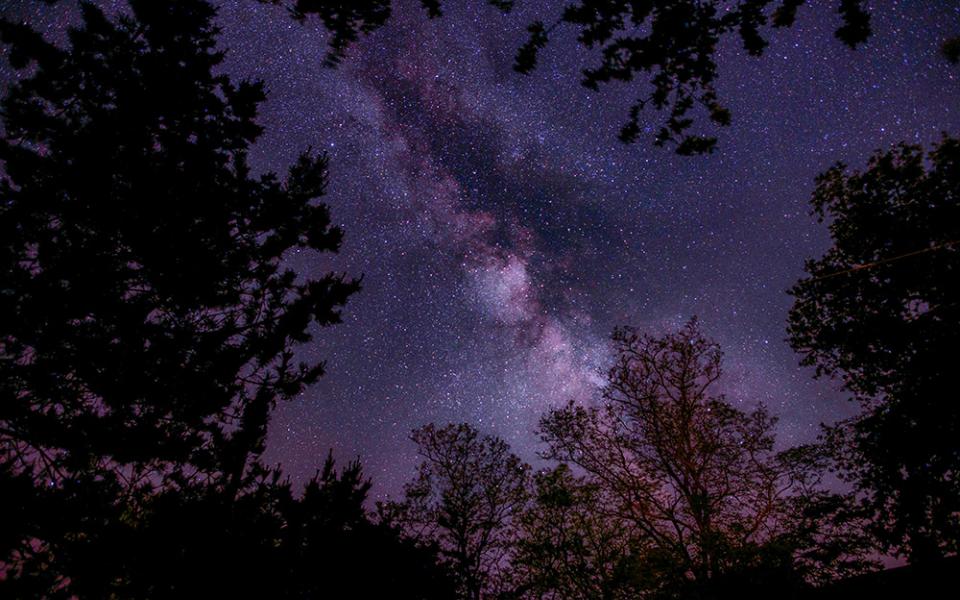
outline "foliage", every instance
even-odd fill
[[[567,465],[561,464],[554,468],[537,473],[534,478],[533,498],[518,519],[518,537],[516,553],[512,562],[512,597],[538,599],[591,600],[597,598],[636,598],[639,591],[632,578],[636,569],[638,540],[633,539],[631,529],[602,509],[608,502],[599,485],[575,476]]]
[[[790,292],[796,297],[789,321],[790,344],[803,355],[804,364],[816,366],[818,375],[837,375],[863,407],[863,413],[830,430],[829,440],[836,447],[842,473],[857,485],[874,514],[876,533],[888,549],[921,560],[957,551],[960,532],[960,445],[956,433],[960,428],[960,409],[952,397],[950,381],[956,362],[956,341],[960,336],[960,160],[960,140],[946,136],[927,156],[919,146],[904,145],[873,155],[864,171],[850,172],[840,163],[819,177],[813,199],[814,210],[821,221],[828,220],[833,246],[819,259],[806,262],[807,275]]]
[[[560,25],[570,25],[578,30],[578,41],[588,49],[599,48],[601,59],[596,67],[584,69],[582,82],[588,89],[599,90],[599,86],[613,81],[628,82],[639,76],[648,78],[652,91],[640,97],[630,108],[628,122],[621,128],[620,137],[624,142],[634,142],[643,130],[639,116],[647,106],[668,111],[669,117],[655,135],[655,145],[675,144],[677,153],[687,155],[711,152],[717,143],[714,136],[688,133],[694,122],[691,111],[699,107],[715,125],[730,125],[731,113],[719,100],[715,86],[717,74],[716,54],[721,40],[728,35],[738,35],[748,55],[759,56],[768,43],[760,31],[766,26],[783,27],[792,25],[802,0],[749,0],[733,3],[716,0],[705,2],[698,0],[651,0],[640,2],[626,2],[622,0],[580,0],[567,6],[554,24],[548,27],[542,22],[535,22],[529,28],[530,38],[517,54],[515,69],[523,74],[535,69],[539,51],[547,45],[550,33]],[[838,5],[844,24],[836,32],[837,37],[852,48],[861,43],[870,35],[869,16],[859,0],[842,0]]]
[[[280,263],[290,250],[336,251],[341,237],[325,206],[313,201],[324,193],[326,157],[305,154],[282,183],[273,174],[251,179],[244,152],[261,132],[253,120],[263,93],[259,83],[235,84],[210,72],[222,59],[214,48],[213,10],[203,2],[188,2],[169,7],[135,1],[134,16],[112,23],[93,5],[84,5],[84,28],[73,30],[69,52],[46,43],[27,27],[4,22],[1,31],[15,67],[35,66],[34,74],[15,85],[4,101],[2,212],[3,311],[10,316],[3,328],[4,429],[9,452],[34,453],[47,477],[109,463],[125,465],[192,460],[207,468],[213,459],[196,449],[237,440],[260,447],[266,412],[276,400],[294,395],[322,374],[322,363],[295,363],[292,348],[312,338],[308,327],[338,322],[338,308],[357,287],[339,275],[301,281]]]
[[[413,600],[446,600],[452,593],[452,578],[438,566],[434,550],[418,547],[385,524],[373,522],[363,507],[369,486],[356,462],[338,472],[330,457],[322,469],[296,497],[278,471],[262,472],[256,484],[230,499],[208,484],[149,494],[138,503],[137,510],[118,520],[91,527],[85,536],[75,539],[67,551],[58,554],[56,569],[79,575],[70,582],[69,591],[79,597],[165,598],[200,597],[327,598],[331,589],[348,588],[358,597],[386,597]],[[5,592],[11,597],[38,597],[19,577]],[[377,577],[368,577],[370,564],[377,565]]]
[[[359,285],[339,275],[307,280],[283,266],[290,251],[336,252],[342,235],[318,200],[326,188],[326,156],[305,153],[282,180],[273,174],[251,177],[245,153],[262,131],[254,119],[263,94],[260,83],[236,83],[214,72],[223,57],[215,48],[214,10],[205,2],[156,3],[132,1],[130,14],[111,19],[92,4],[82,4],[82,25],[70,31],[67,48],[54,47],[26,25],[2,22],[0,31],[12,65],[24,74],[4,98],[0,219],[1,309],[13,317],[0,324],[0,481],[4,489],[0,591],[11,598],[246,596],[313,598],[347,585],[362,597],[450,598],[454,583],[430,546],[411,541],[390,525],[371,519],[363,507],[369,487],[356,464],[337,474],[331,459],[300,496],[260,461],[270,412],[277,401],[294,396],[323,373],[322,363],[297,363],[293,353],[321,327],[339,322],[339,308]],[[370,560],[379,566],[376,579],[366,576]]]
[[[349,46],[357,41],[361,35],[368,35],[385,25],[392,12],[392,0],[296,0],[287,9],[294,19],[304,23],[310,15],[316,15],[331,36],[328,44],[329,50],[324,61],[326,66],[334,67],[343,60]],[[442,13],[442,0],[420,0],[420,3],[430,18],[440,17]],[[492,6],[505,13],[512,9],[513,0],[485,0]],[[282,4],[284,0],[257,0],[262,3],[278,5]]]
[[[414,539],[436,544],[445,560],[458,579],[458,597],[475,600],[494,596],[505,579],[502,575],[512,553],[515,540],[516,517],[526,501],[529,467],[513,454],[504,440],[482,434],[467,424],[451,424],[441,428],[429,424],[413,432],[412,437],[423,460],[418,468],[417,477],[406,486],[404,500],[383,505],[381,511],[387,521],[398,525]]]
[[[677,153],[687,155],[713,152],[717,141],[715,136],[690,133],[697,108],[715,125],[726,126],[731,122],[731,113],[719,100],[716,89],[718,47],[725,37],[738,36],[748,54],[759,57],[768,43],[762,31],[767,25],[776,28],[792,26],[803,0],[742,0],[730,3],[724,0],[578,0],[564,7],[559,17],[549,26],[541,19],[528,25],[529,38],[518,50],[513,68],[520,73],[529,73],[536,67],[540,51],[548,45],[551,34],[561,25],[576,28],[578,42],[587,49],[598,49],[601,57],[597,67],[583,69],[582,85],[594,91],[612,81],[629,82],[642,76],[651,88],[631,105],[628,122],[621,129],[620,140],[633,143],[645,130],[640,122],[642,111],[649,106],[668,113],[667,121],[657,129],[654,139],[657,146],[674,145]],[[346,48],[362,34],[368,34],[384,25],[390,16],[391,0],[363,0],[346,3],[328,0],[297,0],[290,12],[301,21],[311,14],[317,15],[331,36],[327,65],[336,65],[344,56]],[[870,36],[870,16],[861,0],[837,0],[836,5],[843,24],[836,30],[836,37],[853,49]],[[439,0],[420,0],[432,18],[441,14]],[[511,0],[487,0],[490,4],[507,13],[515,3]],[[281,0],[259,0],[278,4]]]
[[[646,591],[666,597],[713,589],[735,573],[754,572],[776,556],[786,556],[787,575],[815,578],[819,569],[832,569],[837,565],[810,564],[810,573],[800,573],[793,557],[810,538],[800,535],[795,508],[799,502],[814,504],[819,483],[820,463],[818,448],[811,447],[775,452],[773,433],[775,421],[762,406],[745,413],[711,391],[721,376],[720,347],[702,336],[694,319],[680,331],[656,337],[628,328],[616,329],[613,338],[616,354],[599,408],[570,404],[547,414],[541,422],[541,436],[548,446],[547,458],[573,463],[588,475],[589,481],[603,489],[609,518],[628,524],[643,543],[640,562],[645,565]],[[828,529],[815,526],[809,535],[824,535]],[[837,532],[851,532],[839,522]],[[846,555],[832,559],[846,562]]]

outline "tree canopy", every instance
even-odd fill
[[[636,574],[644,567],[640,558],[643,539],[616,519],[612,519],[602,507],[609,506],[612,500],[603,486],[584,477],[577,477],[569,465],[562,463],[555,467],[537,472],[534,477],[530,501],[518,518],[519,533],[512,565],[511,581],[513,597],[526,599],[561,598],[566,600],[619,599],[635,598],[644,590]]]
[[[548,447],[545,457],[577,465],[610,500],[599,508],[623,528],[633,530],[646,572],[643,576],[646,592],[679,598],[687,594],[718,593],[730,578],[737,580],[767,569],[777,573],[772,589],[782,593],[805,579],[815,580],[825,573],[857,571],[865,566],[861,554],[864,548],[850,515],[821,510],[829,503],[839,510],[844,504],[820,487],[821,457],[817,447],[800,447],[778,452],[774,448],[774,420],[762,406],[744,412],[713,391],[721,375],[721,349],[701,334],[696,321],[690,321],[682,330],[657,337],[628,328],[618,328],[613,337],[615,355],[600,406],[569,405],[549,412],[541,422],[541,437]],[[840,553],[815,559],[806,549],[835,534],[842,536]],[[821,522],[810,521],[818,511]]]
[[[418,467],[416,478],[407,485],[403,499],[382,506],[381,510],[387,520],[400,526],[414,539],[437,545],[445,561],[458,577],[457,597],[472,600],[495,597],[503,584],[515,540],[515,517],[526,501],[529,467],[510,451],[509,446],[500,438],[482,434],[467,423],[439,427],[429,424],[415,430],[411,436],[423,460]]]
[[[223,55],[215,50],[214,9],[195,0],[167,6],[133,1],[131,16],[112,21],[91,4],[83,4],[83,26],[70,31],[70,48],[60,50],[26,26],[5,22],[0,27],[13,66],[33,71],[13,86],[3,102],[4,137],[0,149],[5,168],[0,187],[0,257],[5,293],[0,296],[0,310],[13,317],[2,322],[3,436],[5,452],[46,482],[60,483],[74,472],[129,467],[165,476],[184,475],[183,465],[220,472],[238,483],[248,454],[261,449],[268,411],[277,400],[293,396],[323,373],[323,362],[297,362],[293,349],[312,338],[312,325],[331,325],[357,283],[337,274],[305,280],[281,263],[291,249],[336,252],[342,235],[318,199],[326,191],[326,156],[304,153],[283,180],[272,174],[252,178],[245,151],[262,131],[254,121],[263,86],[212,74]],[[133,485],[142,473],[129,472]]]
[[[620,139],[631,144],[645,131],[641,121],[643,111],[650,106],[669,115],[653,135],[656,146],[673,145],[677,153],[687,155],[713,152],[717,142],[716,135],[692,132],[696,118],[705,118],[717,126],[730,125],[732,115],[718,96],[715,84],[719,72],[716,58],[721,40],[735,35],[749,55],[760,56],[768,44],[766,28],[792,27],[804,0],[743,0],[733,3],[722,0],[648,0],[634,3],[621,0],[578,0],[563,7],[556,16],[535,21],[527,27],[529,37],[517,50],[513,69],[527,75],[535,69],[540,52],[547,47],[552,33],[562,26],[576,29],[578,43],[588,49],[599,49],[600,59],[595,66],[582,69],[582,85],[597,92],[601,85],[642,79],[645,84],[629,110],[628,119],[620,132]],[[349,46],[363,35],[369,34],[383,26],[391,16],[391,0],[363,0],[347,3],[318,0],[297,0],[287,9],[300,22],[316,15],[331,36],[326,64],[333,67],[342,61]],[[863,0],[838,0],[833,3],[841,19],[835,36],[852,49],[863,43],[871,35],[870,15]],[[420,0],[430,18],[442,15],[440,0]],[[485,0],[504,14],[514,8],[514,0]],[[280,5],[283,0],[257,0]]]
[[[890,150],[874,154],[864,170],[851,172],[841,163],[819,176],[812,203],[819,220],[828,221],[833,245],[821,258],[806,262],[807,275],[790,290],[796,299],[789,318],[790,341],[807,365],[815,366],[819,375],[835,375],[863,406],[863,413],[832,430],[843,472],[858,485],[875,514],[875,528],[888,549],[920,560],[958,551],[960,492],[958,485],[960,410],[950,386],[960,328],[960,174],[960,140],[946,136],[927,154],[920,146],[902,144]]]

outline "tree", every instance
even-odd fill
[[[516,552],[511,565],[511,589],[515,598],[580,600],[637,598],[640,591],[634,576],[638,568],[636,550],[641,547],[642,540],[634,539],[634,532],[619,519],[610,516],[602,507],[609,503],[600,485],[575,476],[567,465],[562,465],[535,474],[533,499],[518,518],[519,531]]]
[[[539,52],[547,45],[551,34],[560,26],[570,26],[578,30],[578,42],[588,49],[599,48],[601,56],[599,66],[583,69],[582,85],[594,91],[612,81],[629,82],[642,76],[649,84],[629,111],[629,118],[619,134],[622,142],[635,142],[641,134],[640,114],[648,107],[666,111],[669,116],[654,136],[656,146],[672,144],[680,155],[712,152],[717,141],[715,136],[690,133],[697,109],[715,125],[728,126],[732,117],[716,93],[717,64],[714,56],[723,37],[738,36],[748,54],[759,57],[768,43],[761,32],[768,24],[776,28],[792,26],[803,0],[744,0],[734,3],[717,0],[649,0],[637,3],[620,0],[578,0],[566,6],[550,26],[538,20],[528,26],[529,38],[517,51],[514,69],[527,74],[535,68]],[[345,57],[345,50],[363,34],[368,34],[383,26],[391,14],[391,0],[360,0],[348,3],[329,0],[295,0],[288,10],[300,22],[315,14],[331,35],[327,65],[336,65]],[[835,36],[851,49],[864,42],[870,34],[870,17],[863,0],[837,0],[836,4],[842,23]],[[441,0],[420,0],[430,17],[441,16]],[[512,9],[514,0],[486,0],[491,5],[506,13]],[[279,5],[282,0],[257,0]]]
[[[329,49],[324,61],[326,66],[335,67],[344,59],[348,47],[357,41],[361,35],[368,35],[385,25],[392,13],[392,0],[353,0],[346,2],[339,0],[294,0],[286,6],[289,14],[298,21],[303,22],[311,15],[316,15],[331,35],[328,45]],[[440,17],[442,13],[442,0],[420,0],[420,3],[430,18]],[[514,4],[513,0],[485,0],[485,2],[505,13],[510,11]],[[264,4],[283,5],[284,0],[256,0]]]
[[[371,484],[364,478],[360,464],[356,461],[339,473],[335,471],[332,457],[328,457],[321,472],[308,483],[302,498],[289,501],[284,513],[287,517],[281,544],[283,568],[292,598],[326,598],[335,589],[351,589],[351,596],[359,598],[396,598],[412,600],[449,600],[455,593],[453,575],[440,564],[437,548],[432,544],[419,544],[388,523],[373,519],[364,506]]]
[[[334,590],[342,590],[351,597],[417,600],[447,600],[453,593],[451,576],[438,565],[435,548],[417,546],[388,525],[374,521],[364,506],[370,485],[356,461],[338,471],[331,456],[298,495],[275,469],[231,500],[209,487],[194,486],[186,490],[167,490],[148,496],[137,516],[129,520],[129,528],[106,533],[84,553],[67,556],[97,570],[96,562],[108,560],[117,576],[110,589],[117,598],[237,597],[309,599],[329,597]]]
[[[858,557],[833,556],[831,565],[812,565],[809,573],[795,557],[830,531],[825,527],[809,527],[814,505],[823,508],[818,487],[821,463],[816,446],[775,452],[773,431],[776,420],[761,406],[746,413],[711,391],[721,376],[721,351],[717,345],[703,337],[694,319],[680,331],[656,337],[628,328],[617,328],[613,336],[616,358],[609,372],[601,406],[586,407],[574,404],[550,411],[541,421],[541,438],[549,445],[545,457],[575,464],[609,497],[609,504],[597,508],[630,527],[642,545],[637,550],[644,571],[638,575],[648,593],[674,597],[691,594],[719,594],[730,577],[744,582],[760,573],[776,573],[776,586],[800,585],[801,578],[815,577],[817,569],[855,570],[863,566]],[[824,519],[837,512],[824,511]]]
[[[5,539],[4,572],[8,581],[45,581],[44,593],[68,595],[75,589],[105,598],[114,578],[104,569],[70,569],[84,548],[113,527],[124,528],[153,494],[204,484],[231,501],[260,479],[264,470],[258,465],[272,406],[295,395],[323,374],[323,362],[298,362],[294,351],[321,327],[339,322],[339,309],[359,285],[339,274],[307,279],[284,267],[284,258],[294,251],[335,252],[343,237],[318,199],[325,193],[327,157],[305,152],[282,180],[273,174],[251,176],[246,151],[262,132],[254,118],[265,93],[258,82],[235,83],[215,71],[224,56],[215,49],[214,8],[199,0],[166,3],[132,0],[130,13],[112,20],[92,4],[82,3],[82,25],[70,31],[66,48],[55,47],[26,25],[1,21],[0,32],[11,65],[23,74],[3,99],[0,190],[0,354],[0,474],[5,481],[28,482],[36,508],[25,512],[32,520],[16,523],[16,540]]]
[[[480,433],[467,424],[451,424],[441,428],[429,424],[413,432],[412,437],[423,459],[418,468],[417,477],[406,486],[404,500],[383,505],[381,509],[388,522],[396,523],[415,539],[437,544],[444,559],[457,578],[459,598],[474,600],[496,597],[515,542],[516,518],[526,501],[529,467],[513,454],[503,440]]]
[[[960,140],[945,136],[928,155],[918,146],[904,145],[873,155],[864,171],[850,172],[840,163],[819,177],[813,197],[813,210],[821,221],[828,220],[833,246],[819,259],[806,262],[807,276],[791,289],[796,299],[789,318],[789,338],[805,364],[815,366],[819,376],[837,376],[863,407],[863,413],[830,429],[828,438],[837,446],[841,474],[854,483],[874,515],[874,530],[888,551],[909,556],[911,561],[922,561],[958,551],[960,524],[960,411],[951,382],[956,366],[956,345],[960,335],[960,170]]]
[[[716,136],[688,133],[694,122],[691,111],[699,107],[711,122],[720,126],[730,125],[731,113],[718,99],[715,84],[717,75],[716,52],[722,37],[737,35],[749,55],[760,56],[768,43],[760,32],[764,26],[785,27],[793,25],[801,0],[746,0],[733,4],[717,0],[656,0],[640,2],[625,2],[621,0],[580,0],[564,8],[562,15],[550,26],[538,21],[530,25],[528,42],[518,51],[515,69],[524,74],[536,67],[538,52],[547,45],[550,33],[562,24],[578,28],[578,41],[587,48],[600,48],[601,58],[598,67],[583,69],[582,85],[592,90],[612,81],[629,82],[639,75],[648,78],[650,91],[640,96],[630,108],[628,122],[621,128],[620,139],[625,142],[634,142],[641,133],[640,113],[648,106],[668,111],[669,117],[656,133],[655,145],[674,144],[678,154],[688,155],[712,152],[716,145]],[[870,19],[861,0],[839,0],[838,6],[843,22],[835,36],[853,49],[870,35]]]

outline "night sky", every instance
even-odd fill
[[[579,70],[591,60],[569,31],[555,37],[532,76],[517,75],[510,67],[526,25],[537,18],[552,20],[563,3],[523,1],[506,17],[480,0],[445,2],[445,18],[430,21],[416,0],[398,0],[388,26],[361,41],[336,71],[321,66],[328,36],[315,20],[299,25],[281,9],[245,0],[221,3],[222,46],[229,51],[223,70],[238,78],[262,78],[270,94],[259,119],[267,131],[252,155],[258,170],[284,170],[306,146],[328,150],[331,160],[330,206],[346,237],[340,256],[292,256],[291,264],[308,275],[338,270],[363,277],[364,289],[349,302],[342,325],[325,330],[305,352],[328,360],[328,373],[317,385],[275,412],[267,458],[298,480],[313,474],[330,447],[341,461],[360,456],[379,494],[396,492],[411,475],[416,454],[408,432],[427,422],[465,421],[502,436],[527,460],[536,460],[536,420],[551,406],[595,397],[612,327],[628,323],[656,333],[677,327],[694,314],[726,352],[725,392],[737,403],[765,402],[780,418],[782,444],[810,441],[820,425],[854,411],[834,382],[815,381],[784,340],[789,288],[802,274],[803,259],[819,256],[829,243],[826,228],[808,214],[814,177],[838,160],[861,166],[872,150],[902,141],[930,144],[944,131],[960,133],[960,73],[938,54],[941,40],[960,31],[960,1],[874,1],[874,34],[865,48],[851,52],[832,37],[839,18],[819,1],[801,9],[795,28],[775,31],[762,59],[750,58],[730,39],[720,56],[719,97],[733,110],[733,125],[720,131],[719,151],[707,157],[681,157],[652,145],[652,132],[629,147],[615,139],[637,87],[612,84],[597,94],[579,86]],[[70,19],[67,2],[53,10],[37,2],[11,2],[3,11],[28,17],[56,36]],[[653,130],[664,115],[649,111],[644,116]]]

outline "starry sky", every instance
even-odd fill
[[[594,399],[608,355],[607,338],[614,325],[629,324],[657,333],[680,326],[693,314],[726,352],[723,390],[734,403],[765,402],[780,418],[781,444],[811,441],[820,426],[854,411],[834,382],[815,380],[786,343],[787,290],[802,274],[803,259],[819,256],[830,243],[826,231],[808,212],[814,177],[838,160],[861,166],[872,151],[900,141],[930,144],[943,132],[960,133],[960,70],[948,66],[938,53],[941,40],[960,31],[960,0],[874,0],[874,34],[864,48],[851,52],[833,38],[838,16],[818,2],[801,10],[796,27],[775,32],[762,59],[747,57],[733,39],[722,45],[718,91],[733,113],[733,126],[721,130],[718,152],[706,157],[681,157],[652,145],[652,132],[631,146],[615,139],[638,86],[610,85],[595,94],[579,85],[579,72],[594,56],[577,45],[572,30],[555,36],[532,76],[513,73],[512,59],[530,21],[555,17],[561,2],[524,0],[507,16],[477,0],[446,1],[444,18],[429,20],[416,0],[397,0],[390,24],[357,44],[336,71],[322,66],[328,36],[315,20],[299,25],[280,8],[240,0],[219,3],[226,72],[238,78],[262,79],[270,95],[259,116],[267,131],[251,155],[257,169],[282,171],[308,146],[330,152],[331,180],[327,201],[346,236],[339,256],[293,255],[289,263],[305,275],[339,271],[362,276],[364,289],[349,302],[342,325],[324,331],[302,352],[327,360],[328,374],[299,398],[276,409],[266,460],[281,463],[295,481],[312,475],[330,448],[340,460],[361,457],[379,495],[397,492],[412,474],[417,455],[408,432],[421,424],[465,421],[506,439],[524,459],[535,461],[539,446],[534,430],[542,412],[570,400]],[[4,13],[24,16],[57,37],[70,20],[71,8],[25,1],[4,3]],[[660,125],[662,114],[644,114],[651,129]]]

